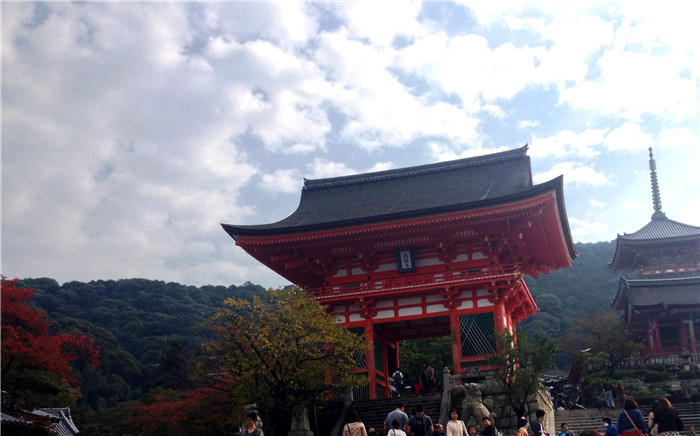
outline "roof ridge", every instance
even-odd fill
[[[423,174],[427,174],[440,171],[456,169],[510,160],[525,157],[528,149],[528,143],[523,146],[516,149],[490,154],[428,164],[367,173],[319,179],[308,179],[304,178],[304,185],[303,190],[317,189],[376,181],[381,180],[386,180]]]

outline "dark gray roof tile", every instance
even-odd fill
[[[229,235],[271,233],[329,228],[347,223],[379,222],[390,219],[415,216],[428,211],[435,211],[459,205],[487,202],[528,191],[532,186],[531,168],[526,146],[517,149],[476,157],[399,169],[341,177],[305,181],[299,206],[290,216],[276,223],[260,225],[223,225]]]

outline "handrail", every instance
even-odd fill
[[[495,279],[513,278],[520,275],[520,266],[515,263],[494,265],[476,266],[455,270],[432,273],[414,274],[403,277],[355,282],[310,288],[307,288],[307,292],[311,293],[315,299],[327,299],[354,295],[401,290],[406,290],[429,287],[437,285],[445,285],[469,282],[487,281]]]

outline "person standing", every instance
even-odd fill
[[[252,412],[246,416],[246,428],[242,431],[243,435],[248,436],[264,436],[262,429],[256,427],[256,423],[258,418],[256,413]]]
[[[540,409],[536,411],[536,420],[531,423],[532,434],[535,436],[547,436],[550,434],[545,430],[544,419],[546,414],[545,411]]]
[[[430,417],[424,414],[424,406],[420,404],[415,407],[416,414],[411,416],[406,426],[406,432],[408,436],[425,436],[430,434],[433,430],[433,425],[432,421]]]
[[[358,415],[355,410],[350,410],[347,416],[347,420],[342,432],[342,436],[367,436],[366,426],[360,420]]]
[[[425,376],[426,382],[424,386],[424,395],[428,395],[433,392],[432,391],[434,386],[434,382],[435,376],[434,370],[431,364],[427,362],[427,366],[425,370],[426,374]]]
[[[400,429],[400,424],[399,420],[395,419],[392,422],[392,427],[387,434],[387,436],[407,436],[405,432],[404,431]]]
[[[468,433],[465,425],[463,421],[458,420],[458,414],[455,408],[449,411],[450,420],[447,423],[445,427],[445,436],[462,436]]]
[[[419,388],[416,393],[418,394],[423,393],[424,396],[426,394],[425,393],[427,385],[427,381],[426,379],[428,363],[426,362],[425,361],[420,371],[420,384]]]
[[[617,421],[617,429],[621,436],[627,431],[635,430],[635,428],[642,432],[644,434],[648,434],[648,428],[639,409],[636,401],[628,397],[625,402],[623,411],[619,415]]]
[[[626,399],[626,391],[624,387],[621,382],[619,383],[618,383],[616,388],[617,394],[617,399],[620,404],[624,404]]]
[[[651,410],[648,415],[648,419],[647,423],[649,430],[649,435],[654,436],[658,436],[658,427],[659,426],[654,423],[654,417],[655,413],[658,409],[658,401],[655,401],[652,405]]]
[[[397,420],[400,424],[399,430],[403,430],[406,424],[410,419],[404,411],[404,404],[400,401],[396,406],[395,410],[389,413],[386,418],[384,422],[384,434],[388,434],[388,431],[393,428],[393,421]]]
[[[495,436],[499,433],[498,432],[497,428],[491,423],[490,418],[486,417],[482,418],[482,426],[483,428],[482,432],[482,436]]]
[[[619,433],[616,426],[612,423],[612,421],[610,417],[605,417],[601,420],[603,421],[606,428],[605,436],[619,436]]]
[[[397,367],[396,371],[393,373],[392,377],[394,381],[394,385],[396,390],[397,397],[400,397],[403,388],[404,382],[404,377],[400,370],[401,369]]]
[[[615,409],[615,405],[613,395],[613,390],[615,389],[614,385],[610,382],[608,378],[606,378],[602,386],[602,390],[604,394],[606,406],[611,409]]]
[[[529,429],[529,423],[528,419],[524,417],[520,417],[519,419],[518,417],[518,429],[515,434],[515,436],[528,436],[529,434],[528,427]]]
[[[657,402],[659,406],[654,414],[653,421],[658,427],[659,436],[678,436],[684,427],[681,419],[676,410],[672,406],[669,400],[664,397],[660,397]]]

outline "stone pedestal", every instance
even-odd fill
[[[294,409],[290,431],[288,431],[288,436],[313,436],[313,433],[310,428],[307,411],[305,405],[297,405]]]

